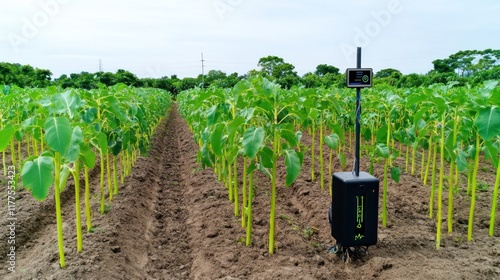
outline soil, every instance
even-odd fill
[[[110,211],[103,215],[99,214],[98,188],[99,176],[95,170],[90,176],[93,188],[92,204],[94,233],[84,234],[83,252],[77,253],[76,245],[74,189],[71,182],[62,194],[62,203],[66,269],[59,268],[54,203],[52,196],[40,204],[25,190],[16,193],[15,272],[9,271],[7,242],[9,234],[7,215],[7,194],[2,195],[0,213],[2,229],[0,233],[0,279],[500,279],[500,218],[496,222],[495,237],[488,237],[489,216],[492,188],[487,188],[477,193],[473,241],[467,241],[467,227],[470,199],[464,192],[466,177],[460,177],[461,185],[454,202],[454,233],[446,234],[446,219],[443,217],[443,233],[440,250],[435,249],[435,220],[428,217],[430,187],[423,185],[420,177],[403,172],[399,184],[389,180],[388,191],[388,223],[386,228],[379,223],[377,244],[369,247],[368,256],[346,263],[328,250],[335,242],[331,235],[327,214],[331,199],[328,190],[329,178],[325,178],[326,190],[321,190],[317,171],[315,180],[311,180],[311,161],[306,152],[301,174],[293,185],[287,189],[282,182],[278,184],[276,224],[276,252],[271,255],[267,252],[270,184],[268,178],[258,172],[255,179],[254,220],[252,246],[246,247],[244,243],[245,231],[241,226],[241,218],[234,215],[233,205],[228,199],[227,191],[211,169],[201,169],[196,160],[198,148],[186,123],[178,114],[175,105],[171,112],[158,126],[148,157],[139,157],[131,173],[120,187],[119,194],[106,203]],[[483,185],[493,186],[494,174],[490,167],[483,167],[478,176]],[[383,170],[379,162],[373,173],[375,177],[382,179]],[[362,158],[361,170],[368,170],[368,158]],[[394,164],[405,167],[404,159],[398,158]],[[284,177],[284,166],[279,166],[279,177]],[[305,135],[303,141],[306,147],[312,140]],[[334,162],[334,172],[344,171]],[[6,177],[0,177],[1,184],[6,187]],[[82,208],[82,224],[85,218]],[[319,162],[314,168],[319,171]]]

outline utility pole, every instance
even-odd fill
[[[99,61],[99,72],[102,72],[102,62],[100,58]]]
[[[201,52],[201,61],[202,65],[201,63],[202,67],[202,89],[204,86],[204,65],[203,52]]]

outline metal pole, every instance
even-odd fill
[[[361,98],[361,89],[357,87],[356,92],[356,112],[355,133],[355,176],[359,178],[360,153],[360,126],[361,104],[360,105]],[[357,47],[357,68],[361,68],[361,47]]]

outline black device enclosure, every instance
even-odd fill
[[[336,172],[332,177],[332,200],[331,233],[339,245],[347,247],[356,246],[367,246],[376,244],[377,240],[378,216],[379,180],[366,172],[360,172],[357,178],[353,172]]]

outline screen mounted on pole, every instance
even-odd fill
[[[373,73],[371,68],[348,68],[346,72],[347,83],[347,87],[352,88],[356,88],[371,87],[372,85],[372,81]]]

